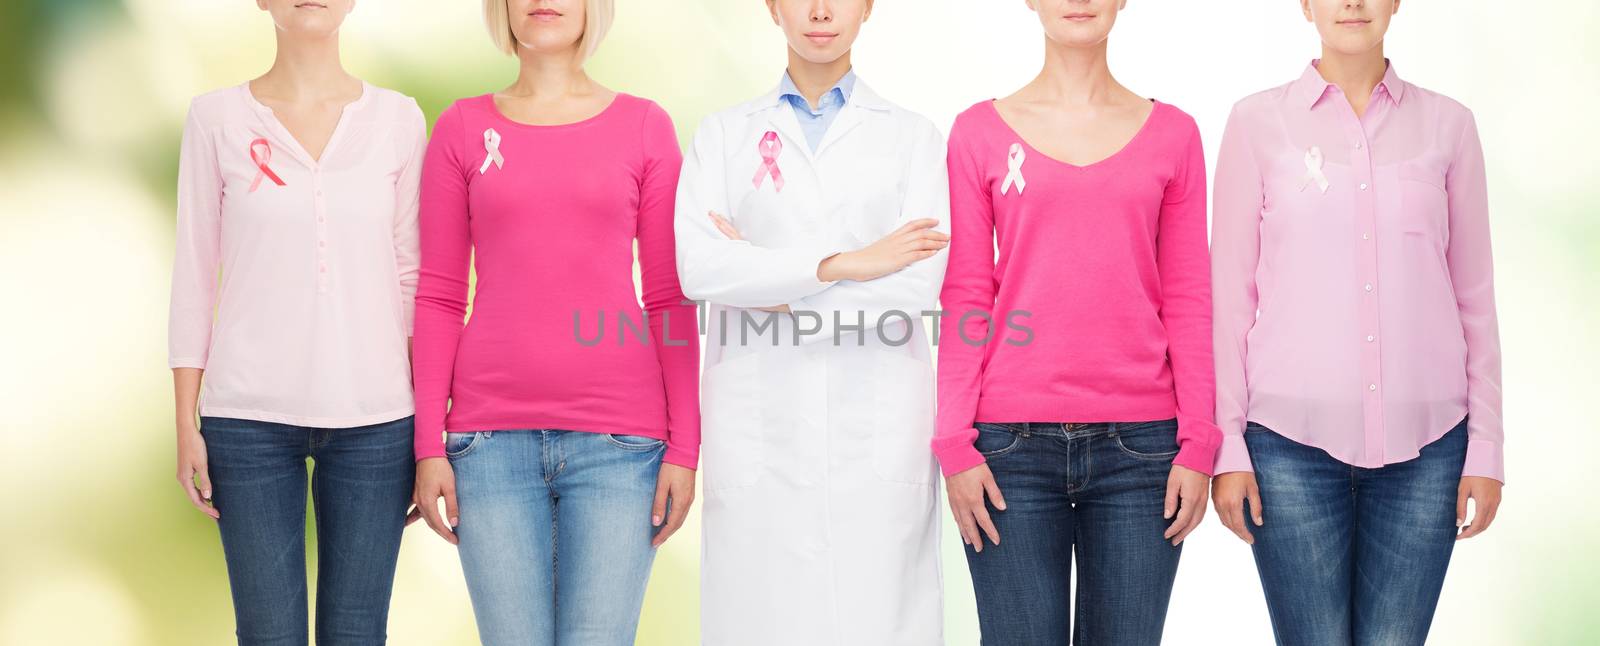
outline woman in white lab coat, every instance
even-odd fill
[[[680,280],[686,296],[710,303],[702,390],[703,478],[702,636],[706,646],[764,644],[916,645],[942,644],[942,589],[938,558],[937,475],[929,444],[934,423],[933,374],[922,316],[934,309],[945,266],[949,210],[944,138],[930,121],[887,102],[853,76],[848,50],[871,9],[871,0],[767,0],[773,17],[790,42],[789,67],[778,89],[705,119],[686,158],[679,187],[675,229]]]

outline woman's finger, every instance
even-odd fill
[[[1169,477],[1164,502],[1163,519],[1172,519],[1177,511],[1180,493],[1180,487],[1181,481],[1174,477]]]
[[[980,504],[973,508],[973,514],[977,522],[978,527],[980,527],[994,545],[998,545],[1000,540],[999,533],[990,516],[986,507]],[[982,542],[980,538],[977,544],[981,549]]]
[[[1004,511],[1007,507],[1004,497],[996,481],[991,477],[984,479],[982,484],[989,501],[997,510]]]
[[[179,482],[192,504],[197,510],[211,518],[216,519],[220,516],[215,509],[207,504],[200,494],[200,490],[195,483],[195,470],[191,467],[185,466],[179,470]]]
[[[1250,504],[1252,519],[1255,525],[1259,527],[1263,525],[1264,521],[1262,502],[1259,485],[1252,479],[1248,485],[1246,491],[1246,499]]]
[[[666,518],[670,493],[670,481],[662,479],[657,482],[656,490],[651,513],[651,523],[653,527],[660,527]]]
[[[655,536],[654,545],[658,547],[663,544],[681,528],[685,521],[690,504],[687,492],[673,490],[670,497],[669,511],[665,527]]]

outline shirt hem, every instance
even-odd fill
[[[349,417],[315,417],[291,415],[262,411],[214,407],[209,407],[201,405],[199,415],[205,417],[221,417],[273,423],[313,428],[352,428],[396,421],[414,414],[414,408],[408,407],[381,413]]]

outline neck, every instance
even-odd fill
[[[538,53],[519,46],[518,55],[520,66],[518,78],[506,91],[509,95],[534,98],[557,97],[590,94],[594,89],[594,83],[583,68],[576,46],[570,51],[558,53]]]
[[[1093,47],[1080,47],[1063,45],[1047,40],[1044,66],[1031,85],[1053,102],[1088,104],[1098,102],[1111,95],[1120,86],[1111,74],[1107,59],[1107,43],[1103,41]]]
[[[277,34],[276,56],[272,67],[257,81],[271,89],[272,93],[290,99],[318,99],[340,97],[348,94],[351,82],[355,80],[342,66],[337,32],[324,36],[299,36],[279,30]]]
[[[1347,54],[1334,51],[1324,46],[1322,57],[1317,69],[1324,80],[1339,87],[1344,95],[1353,99],[1369,97],[1374,89],[1382,80],[1387,72],[1387,62],[1381,44],[1367,52],[1356,54]]]
[[[822,97],[851,70],[851,55],[848,51],[838,59],[827,63],[816,63],[805,60],[791,48],[789,52],[788,74],[801,94],[812,107],[819,104]]]

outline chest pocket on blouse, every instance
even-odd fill
[[[1401,211],[1400,224],[1402,230],[1409,233],[1438,234],[1444,231],[1448,221],[1448,197],[1443,164],[1427,160],[1416,160],[1401,163],[1397,169]]]

